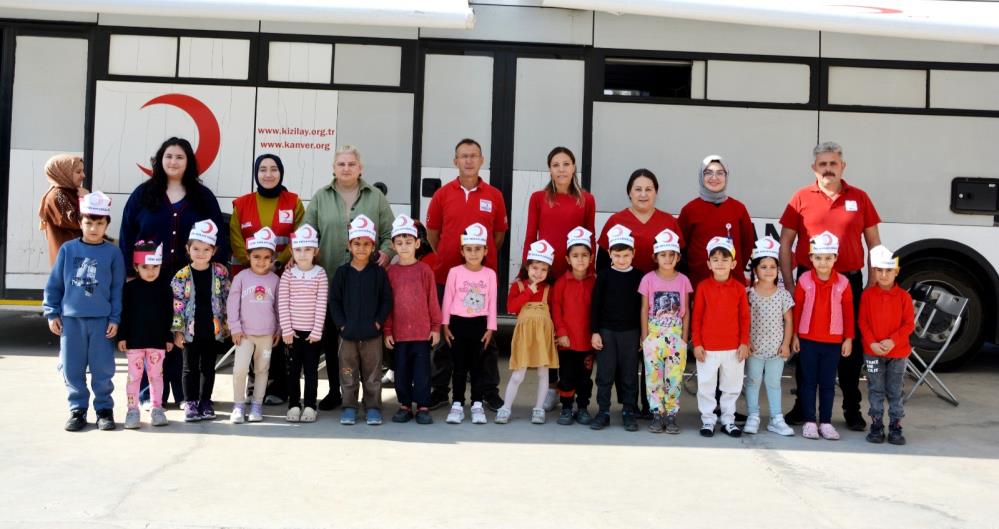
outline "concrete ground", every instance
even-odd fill
[[[601,432],[578,426],[534,425],[527,420],[535,382],[529,373],[509,425],[446,425],[443,409],[436,412],[434,425],[339,426],[337,413],[323,413],[316,424],[285,424],[283,406],[268,407],[263,424],[231,425],[222,414],[216,422],[184,424],[180,410],[169,409],[170,426],[153,430],[146,421],[138,432],[119,429],[124,416],[125,364],[119,359],[115,385],[117,431],[63,432],[62,425],[67,415],[64,388],[56,368],[56,350],[40,317],[0,312],[4,342],[0,348],[0,527],[119,528],[496,527],[819,527],[999,527],[999,410],[996,387],[999,380],[999,351],[992,349],[964,371],[943,376],[963,401],[956,409],[923,390],[907,404],[907,446],[866,444],[862,434],[845,431],[839,442],[784,438],[766,433],[734,439],[720,435],[710,439],[698,437],[695,398],[683,394],[680,435],[624,432],[616,415],[612,427]],[[229,410],[232,377],[220,374],[213,393],[220,411]],[[386,416],[395,410],[395,391],[384,390]]]

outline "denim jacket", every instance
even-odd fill
[[[190,265],[188,265],[178,271],[171,281],[171,286],[173,293],[173,317],[171,331],[176,332],[183,332],[185,340],[189,342],[194,341],[195,303],[194,282]],[[212,309],[215,339],[222,342],[229,334],[226,318],[225,304],[230,288],[230,282],[227,269],[221,263],[212,263]]]

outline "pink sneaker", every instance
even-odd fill
[[[829,440],[839,440],[840,436],[836,429],[832,425],[828,423],[824,423],[819,425],[819,432],[822,438]]]
[[[817,426],[815,422],[807,422],[803,427],[802,436],[807,439],[818,439],[820,438]]]

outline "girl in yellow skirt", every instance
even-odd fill
[[[508,311],[518,315],[511,344],[510,368],[513,372],[506,388],[503,407],[498,410],[495,421],[499,425],[509,422],[512,405],[528,368],[537,368],[538,380],[537,397],[532,413],[531,423],[542,425],[545,421],[544,400],[547,392],[549,368],[558,368],[559,364],[548,297],[550,293],[549,269],[554,259],[554,248],[546,241],[540,240],[530,245],[526,261],[517,280],[511,287],[507,304]]]

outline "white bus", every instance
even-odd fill
[[[479,140],[487,160],[482,174],[502,190],[509,206],[512,228],[502,255],[504,281],[519,268],[528,196],[548,179],[544,155],[556,144],[574,150],[583,184],[597,196],[598,228],[610,214],[626,206],[625,180],[634,168],[649,167],[660,178],[659,208],[675,213],[696,194],[698,161],[709,152],[723,155],[731,166],[730,194],[747,204],[760,234],[780,232],[776,221],[793,191],[811,182],[811,149],[818,141],[833,140],[844,145],[847,181],[869,192],[880,214],[882,242],[901,253],[903,287],[926,280],[970,299],[968,316],[944,363],[956,367],[998,336],[999,185],[999,34],[990,4],[945,2],[981,12],[962,23],[902,18],[900,9],[847,6],[783,18],[762,2],[740,2],[760,9],[641,11],[651,5],[686,4],[661,0],[586,6],[584,0],[443,1],[436,11],[416,9],[411,1],[373,0],[369,9],[295,1],[248,2],[246,12],[225,11],[221,0],[179,1],[167,17],[148,0],[90,2],[86,12],[71,2],[0,0],[0,224],[0,303],[14,307],[37,306],[48,271],[45,240],[38,228],[37,205],[47,186],[40,169],[53,152],[78,152],[87,159],[88,185],[114,197],[113,235],[126,197],[145,176],[141,168],[163,139],[175,134],[193,139],[205,180],[226,208],[253,185],[250,170],[255,153],[276,151],[285,161],[287,187],[306,199],[330,178],[331,150],[346,142],[362,148],[366,180],[386,183],[394,210],[422,216],[435,189],[457,175],[452,166],[454,143],[465,136]]]

